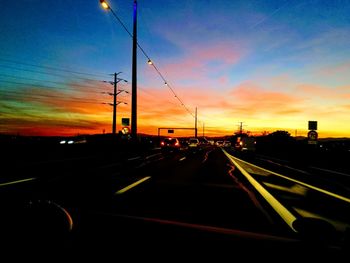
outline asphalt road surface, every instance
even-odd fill
[[[328,230],[328,225],[316,228],[311,224],[312,231],[305,236],[298,234],[270,203],[242,173],[221,148],[213,146],[204,146],[195,150],[182,149],[178,151],[163,152],[158,149],[127,156],[117,155],[113,157],[104,158],[99,155],[31,164],[16,170],[16,180],[3,179],[0,189],[2,207],[6,214],[1,223],[6,234],[2,241],[9,248],[30,248],[31,253],[39,254],[44,251],[53,251],[61,254],[74,252],[76,255],[87,256],[94,254],[136,257],[151,259],[159,259],[163,252],[167,253],[169,259],[190,255],[198,258],[207,256],[226,257],[230,255],[271,256],[271,253],[287,253],[289,257],[298,256],[302,252],[311,257],[324,254],[332,257],[347,254],[346,239],[341,245],[323,240],[318,232]],[[278,198],[282,196],[276,190],[273,195]],[[286,204],[286,209],[290,209],[290,205]],[[299,217],[294,210],[292,214]],[[344,232],[348,231],[345,225]]]

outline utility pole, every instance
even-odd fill
[[[117,105],[120,103],[117,103],[117,95],[122,91],[118,92],[117,87],[117,83],[122,80],[126,82],[127,82],[126,80],[122,79],[118,79],[118,77],[117,76],[123,72],[117,72],[119,73],[114,73],[114,79],[113,86],[114,84],[113,101],[113,117],[112,130],[112,134],[116,135],[116,111]]]
[[[102,81],[104,82],[112,84],[114,87],[114,91],[113,93],[109,93],[108,91],[108,94],[113,96],[113,103],[102,103],[104,104],[108,104],[112,106],[113,106],[113,113],[112,130],[112,134],[114,135],[116,134],[117,122],[117,105],[121,103],[128,104],[124,102],[117,101],[117,95],[123,92],[129,93],[128,91],[124,90],[119,90],[118,92],[117,83],[121,81],[128,82],[127,80],[120,78],[117,76],[123,72],[113,73],[114,77],[114,81],[113,82],[109,81]]]
[[[113,102],[113,115],[112,130],[112,134],[115,135],[116,133],[116,108],[117,104],[116,106],[117,96],[117,77],[118,73],[114,73],[114,85]]]
[[[197,138],[197,106],[195,109],[195,138]]]
[[[137,138],[137,0],[134,0],[133,9],[133,37],[132,58],[132,90],[131,121],[131,135],[134,140],[138,139]]]
[[[238,122],[240,123],[239,130],[239,134],[242,135],[243,131],[243,122]]]

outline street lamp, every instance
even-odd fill
[[[131,34],[117,16],[113,10],[105,0],[100,0],[100,3],[103,8],[107,10],[110,10],[114,16],[118,19],[118,21],[122,23],[122,25],[133,39],[132,54],[132,92],[131,97],[132,95],[131,101],[132,105],[131,106],[131,135],[134,140],[138,139],[137,138],[137,45],[138,47],[137,38],[137,0],[133,0],[133,32],[132,36]]]
[[[107,10],[107,9],[111,9],[110,8],[108,4],[105,0],[100,0],[100,2],[103,8]]]

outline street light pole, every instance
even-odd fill
[[[132,58],[132,90],[131,121],[131,135],[134,140],[138,139],[137,138],[137,0],[134,0],[133,9],[133,37]]]
[[[131,119],[131,135],[134,140],[138,139],[137,138],[137,48],[138,44],[137,43],[137,0],[134,0],[133,7],[133,32],[132,36],[133,40],[132,53],[132,92]],[[100,0],[100,2],[103,8],[107,10],[110,10],[126,30],[129,34],[131,37],[131,34],[127,29],[125,26],[117,16],[109,5],[105,0]]]

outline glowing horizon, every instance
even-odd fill
[[[209,137],[231,135],[238,131],[239,122],[243,122],[243,130],[252,134],[270,133],[277,130],[286,130],[293,136],[307,136],[309,120],[317,120],[319,137],[350,137],[350,21],[346,19],[350,10],[350,4],[330,3],[318,3],[317,7],[310,3],[300,3],[273,1],[266,3],[239,1],[208,1],[205,5],[200,1],[191,1],[183,5],[175,1],[167,0],[167,4],[159,5],[157,1],[139,4],[139,42],[192,114],[187,112],[140,51],[138,53],[138,133],[157,135],[159,127],[194,127],[194,110],[198,108],[198,136],[204,134]],[[11,134],[55,136],[73,136],[79,134],[95,134],[110,133],[112,128],[112,96],[113,86],[106,82],[114,80],[110,73],[123,71],[120,77],[131,81],[131,39],[110,14],[102,9],[97,0],[90,3],[81,2],[79,9],[63,3],[23,3],[19,6],[11,2],[0,11],[0,22],[4,28],[0,45],[0,134]],[[121,93],[117,99],[129,104],[119,104],[117,108],[117,130],[121,130],[121,118],[130,118],[131,94]],[[109,1],[110,7],[117,7],[122,20],[131,28],[132,5],[118,0]],[[192,131],[176,131],[174,136],[192,136]],[[120,83],[119,87],[131,91],[130,84]],[[75,72],[90,72],[84,75]]]

